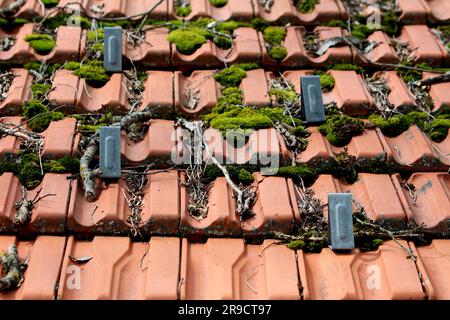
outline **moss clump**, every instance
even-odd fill
[[[70,173],[74,174],[79,172],[79,164],[80,166],[79,159],[78,159],[74,157],[65,156],[56,160],[50,160],[43,163],[43,167],[45,172],[54,173]]]
[[[252,177],[251,171],[256,171],[256,168],[253,168],[250,166],[247,168],[241,165],[227,165],[226,168],[229,174],[231,179],[235,182],[240,183],[247,185],[251,184],[254,180],[253,175]],[[223,173],[217,166],[213,165],[207,165],[204,171],[204,178],[211,181],[216,179],[218,177],[222,177]]]
[[[319,0],[296,0],[294,2],[297,9],[298,10],[302,13],[309,13],[313,11],[315,7],[315,5],[319,3]]]
[[[450,129],[450,118],[446,118],[443,116],[438,116],[437,118],[430,122],[426,122],[423,124],[421,129],[430,137],[430,139],[436,142],[441,142],[447,137],[449,129]]]
[[[191,13],[192,9],[190,5],[183,7],[179,6],[175,8],[175,14],[182,17],[186,17],[187,16]]]
[[[320,70],[314,72],[315,75],[319,75],[320,77],[320,81],[321,87],[323,92],[327,92],[331,91],[334,87],[335,83],[335,81],[334,77],[330,74],[328,74]]]
[[[287,55],[287,50],[285,47],[281,46],[277,45],[279,46],[274,46],[270,48],[268,52],[271,58],[277,61],[282,61]]]
[[[278,104],[285,104],[292,105],[299,102],[299,96],[291,86],[289,89],[275,88],[270,89],[269,92],[270,95],[273,96]]]
[[[72,73],[80,78],[84,78],[89,85],[95,87],[100,87],[109,81],[109,77],[105,70],[101,61],[97,60],[89,60],[84,63],[80,64],[76,62],[67,62],[63,67],[74,72]]]
[[[317,175],[314,169],[309,167],[305,165],[299,166],[288,166],[280,167],[268,173],[288,178],[291,178],[294,182],[298,183],[302,180],[307,184],[312,183],[316,179]]]
[[[251,173],[244,168],[241,168],[239,171],[238,176],[238,180],[245,185],[250,184],[254,181],[254,179]]]
[[[15,18],[11,20],[3,18],[0,18],[0,27],[3,29],[7,30],[11,30],[18,26],[22,26],[24,24],[29,23],[29,21],[25,19],[19,18]]]
[[[91,42],[100,41],[104,39],[104,30],[103,28],[99,28],[97,29],[88,31],[87,34],[87,41]]]
[[[270,44],[273,45],[280,45],[284,40],[286,36],[286,29],[282,27],[278,27],[272,26],[264,29],[263,35],[265,42]]]
[[[294,250],[299,250],[304,248],[305,246],[305,241],[301,240],[293,240],[286,245],[289,249]]]
[[[31,85],[31,90],[33,95],[33,99],[37,99],[40,100],[44,97],[46,93],[50,91],[51,87],[51,85],[49,84],[45,84],[37,83]]]
[[[287,50],[282,44],[286,36],[286,29],[282,27],[276,27],[270,26],[272,27],[266,27],[263,32],[263,36],[265,41],[268,48],[268,52],[272,59],[278,61],[282,61],[287,55]]]
[[[384,242],[382,239],[377,238],[375,239],[361,239],[361,241],[357,241],[357,246],[362,252],[373,251],[378,249]]]
[[[335,158],[336,164],[332,170],[333,174],[338,177],[342,177],[349,183],[353,183],[357,180],[358,174],[356,168],[356,164],[357,160],[355,156],[349,154],[346,146],[343,151],[335,154]]]
[[[335,146],[343,146],[347,144],[351,141],[352,137],[362,134],[364,130],[364,122],[358,119],[353,118],[346,115],[334,115],[327,117],[326,122],[319,127],[319,131]]]
[[[246,71],[253,69],[258,68],[258,64],[236,64],[222,70],[214,75],[214,79],[218,82],[225,87],[237,87],[246,76]]]
[[[51,121],[55,121],[60,120],[64,118],[64,116],[61,112],[49,111],[49,109],[38,100],[32,99],[26,103],[23,107],[23,115],[28,121],[28,126],[32,131],[37,132],[41,132],[48,128]]]
[[[328,70],[339,70],[350,71],[354,71],[359,74],[363,74],[364,73],[364,69],[361,67],[357,65],[353,64],[334,64],[329,67]]]
[[[22,184],[27,188],[32,188],[38,185],[42,179],[42,174],[40,165],[40,161],[38,155],[29,153],[31,154],[25,154],[20,157],[17,162],[17,166],[15,172],[14,172],[17,177]]]
[[[375,30],[370,28],[365,24],[357,24],[355,25],[354,25],[351,31],[351,35],[356,38],[363,40],[365,39],[372,34]]]
[[[209,0],[212,5],[216,7],[220,7],[218,8],[225,6],[227,4],[228,0]]]
[[[50,8],[56,6],[59,2],[59,0],[42,0],[42,2],[46,8]]]
[[[251,22],[252,27],[256,30],[262,32],[269,26],[269,22],[266,21],[266,20],[259,18],[254,18]]]
[[[383,134],[389,137],[393,137],[397,136],[408,129],[411,124],[410,120],[406,116],[402,115],[396,115],[386,119],[379,115],[374,114],[369,117],[369,121],[370,121],[378,127],[380,128]]]
[[[39,54],[44,55],[46,55],[52,51],[56,44],[56,42],[50,35],[44,34],[29,34],[31,35],[26,35],[24,39],[25,41],[29,42],[30,46]]]
[[[191,30],[185,29],[178,29],[171,32],[168,37],[168,42],[175,44],[176,48],[180,53],[188,55],[193,53],[204,44],[207,40],[205,36],[197,32]]]
[[[336,27],[347,28],[347,23],[345,21],[341,20],[331,20],[324,24],[326,26],[332,27]]]

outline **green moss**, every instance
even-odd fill
[[[379,238],[373,239],[367,239],[363,238],[365,239],[361,239],[361,241],[357,241],[357,246],[362,252],[373,251],[378,249],[384,242],[382,239],[377,239]]]
[[[398,67],[400,68],[395,68],[398,73],[406,83],[418,81],[422,79],[422,71],[411,69],[402,68]],[[420,69],[432,71],[432,67],[431,67],[425,63],[420,63],[416,64],[412,63],[402,63],[399,65],[406,66],[415,67]]]
[[[18,159],[17,164],[17,168],[15,173],[20,182],[27,188],[32,188],[38,185],[42,179],[42,174],[40,165],[40,161],[38,155],[34,154],[25,154]]]
[[[337,177],[342,177],[349,183],[353,183],[357,180],[358,174],[356,168],[356,164],[357,160],[355,156],[349,155],[347,147],[345,147],[344,150],[334,155],[335,157],[336,164],[330,172]]]
[[[167,38],[169,42],[175,44],[176,48],[180,53],[189,55],[193,53],[204,44],[207,40],[205,36],[197,32],[192,31],[187,29],[178,29],[172,31]]]
[[[25,19],[20,18],[8,19],[4,18],[0,18],[0,27],[3,29],[7,30],[11,30],[18,26],[20,26],[24,24],[29,23],[29,21]]]
[[[436,142],[440,142],[442,141],[447,137],[448,131],[450,128],[450,119],[441,118],[437,118],[430,122],[428,122],[423,124],[422,129],[430,138],[432,140]]]
[[[191,13],[192,9],[190,5],[189,6],[183,7],[176,7],[175,10],[175,14],[182,17],[186,17],[187,16]]]
[[[357,24],[359,25],[354,25],[351,31],[351,35],[354,37],[362,40],[367,39],[367,37],[371,35],[375,30],[374,29],[370,29],[366,24]]]
[[[290,178],[297,183],[301,181],[301,180],[308,184],[313,182],[317,178],[317,174],[314,169],[305,165],[299,166],[287,166],[281,167],[268,172],[270,173],[279,176]]]
[[[303,13],[309,13],[313,11],[315,7],[315,5],[319,3],[319,0],[297,0],[293,2],[295,3],[297,10],[298,10]]]
[[[56,44],[56,42],[50,35],[44,34],[29,34],[31,35],[26,35],[24,39],[25,41],[29,42],[30,46],[39,54],[44,55],[46,55],[52,51]]]
[[[282,61],[287,55],[287,50],[285,47],[278,45],[270,48],[268,52],[271,58],[277,61]]]
[[[320,70],[314,72],[315,75],[319,75],[320,77],[320,81],[321,87],[323,92],[327,92],[331,91],[334,87],[335,83],[335,81],[334,77],[330,74],[324,72]]]
[[[250,165],[247,169],[242,165],[227,165],[226,168],[229,174],[231,179],[235,182],[240,183],[247,185],[251,184],[254,180],[253,175],[252,177],[251,171],[256,171],[256,168],[251,168]],[[215,180],[218,177],[223,177],[223,172],[215,165],[207,165],[204,171],[203,177],[208,180],[211,181]]]
[[[80,62],[73,61],[69,61],[64,64],[64,68],[67,70],[71,70],[72,71],[77,70],[79,69],[81,64],[80,63]]]
[[[299,96],[292,87],[290,89],[274,88],[270,89],[269,92],[270,95],[273,96],[278,104],[286,104],[291,105],[297,103],[299,100]]]
[[[254,18],[251,22],[252,27],[256,30],[262,32],[269,26],[269,24],[266,20],[259,18]]]
[[[293,240],[286,245],[289,249],[294,250],[300,250],[304,248],[305,246],[305,242],[302,240]]]
[[[55,121],[63,119],[64,115],[60,112],[49,111],[47,107],[38,100],[32,99],[26,103],[23,107],[23,115],[28,121],[27,125],[32,131],[37,132],[41,132],[48,128],[51,121]]]
[[[59,2],[59,0],[42,0],[42,2],[46,8],[50,8],[56,6]]]
[[[225,6],[227,4],[228,0],[209,0],[212,5],[216,7],[220,7],[218,8]]]
[[[254,180],[254,179],[251,173],[244,168],[241,168],[239,171],[238,176],[238,180],[245,185],[251,184]]]
[[[51,85],[49,84],[43,84],[37,83],[31,85],[31,89],[33,96],[34,99],[42,99],[47,92],[51,89]]]
[[[411,124],[409,118],[403,115],[396,115],[386,119],[379,115],[374,114],[369,117],[370,121],[378,127],[380,128],[383,134],[389,137],[395,137],[408,129]]]
[[[104,39],[104,31],[102,28],[98,28],[98,29],[88,31],[87,34],[87,39],[89,42],[100,41]]]
[[[286,36],[286,29],[283,27],[277,27],[271,26],[264,29],[263,35],[265,42],[275,46],[281,44],[284,40]]]
[[[326,122],[319,127],[319,131],[324,135],[325,135],[330,142],[331,143],[336,146],[343,146],[347,144],[351,141],[352,137],[362,134],[364,130],[364,122],[358,119],[353,118],[346,115],[334,115],[327,117]]]
[[[237,87],[246,76],[246,72],[240,65],[236,64],[222,70],[214,75],[214,79],[222,85],[222,86],[227,87]]]
[[[241,24],[235,21],[231,20],[230,21],[226,21],[218,23],[216,27],[216,30],[220,32],[225,33],[232,34],[236,28],[237,29],[240,25]]]
[[[399,29],[398,22],[399,20],[395,11],[388,11],[383,14],[382,19],[381,26],[383,31],[387,33],[390,36],[396,36],[398,33]]]
[[[80,166],[79,159],[78,159],[74,157],[65,156],[56,160],[51,160],[44,162],[43,167],[45,172],[54,173],[70,173],[74,174],[79,172],[79,164]]]
[[[354,71],[359,74],[363,74],[364,73],[364,69],[361,67],[357,65],[353,64],[347,64],[343,63],[345,64],[334,64],[327,68],[329,70],[339,70],[350,71]]]
[[[332,27],[336,27],[347,28],[347,23],[345,21],[341,20],[331,20],[324,24],[326,26]]]
[[[73,74],[81,78],[84,78],[89,85],[95,87],[100,87],[104,85],[110,79],[103,66],[103,62],[98,60],[89,60],[84,63],[77,65],[77,62],[69,62],[64,65],[65,68],[73,71]]]

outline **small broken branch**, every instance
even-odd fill
[[[0,253],[0,261],[2,268],[2,274],[4,275],[0,280],[0,291],[6,291],[20,287],[23,281],[23,274],[27,266],[27,262],[21,262],[18,253],[15,243],[8,246],[7,252]]]
[[[27,192],[26,188],[22,186],[22,196],[21,200],[15,202],[16,213],[13,222],[16,225],[24,225],[30,220],[34,206],[41,200],[46,197],[50,196],[54,196],[57,194],[47,194],[38,198],[39,194],[43,190],[41,189],[37,192],[33,200],[27,200],[26,196]]]

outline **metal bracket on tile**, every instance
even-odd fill
[[[352,197],[351,193],[328,193],[328,224],[329,222],[328,240],[332,250],[350,250],[355,248],[353,228],[352,201]]]
[[[300,76],[301,86],[301,112],[303,117],[307,123],[320,123],[325,121],[325,114],[322,96],[320,81],[320,76]]]
[[[100,168],[102,172],[101,177],[104,178],[119,178],[121,175],[121,138],[120,127],[111,127],[100,127]]]
[[[122,27],[104,27],[104,67],[106,71],[113,72],[122,72]]]

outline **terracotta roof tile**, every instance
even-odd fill
[[[97,237],[90,241],[77,240],[70,236],[65,252],[61,272],[61,278],[57,298],[62,300],[97,299],[176,299],[177,295],[180,255],[180,240],[176,238],[153,238],[147,243],[142,242],[138,243],[131,242],[129,238],[123,237]],[[91,257],[89,262],[82,264],[78,264],[71,259]]]
[[[18,69],[14,68],[10,70],[15,76],[11,84],[8,94],[4,100],[0,102],[0,115],[15,115],[19,113],[22,105],[24,102],[31,98],[31,92],[30,87],[32,83],[32,77],[27,70],[23,69]]]
[[[207,0],[200,0],[191,2],[191,6],[192,10],[188,16],[184,17],[179,17],[175,15],[174,8],[174,0],[168,0],[169,6],[169,19],[178,18],[183,18],[187,20],[194,20],[205,17],[210,17],[216,20],[227,20],[231,19],[240,20],[251,20],[253,17],[253,7],[251,1],[229,0],[224,6],[219,8],[214,6]]]

